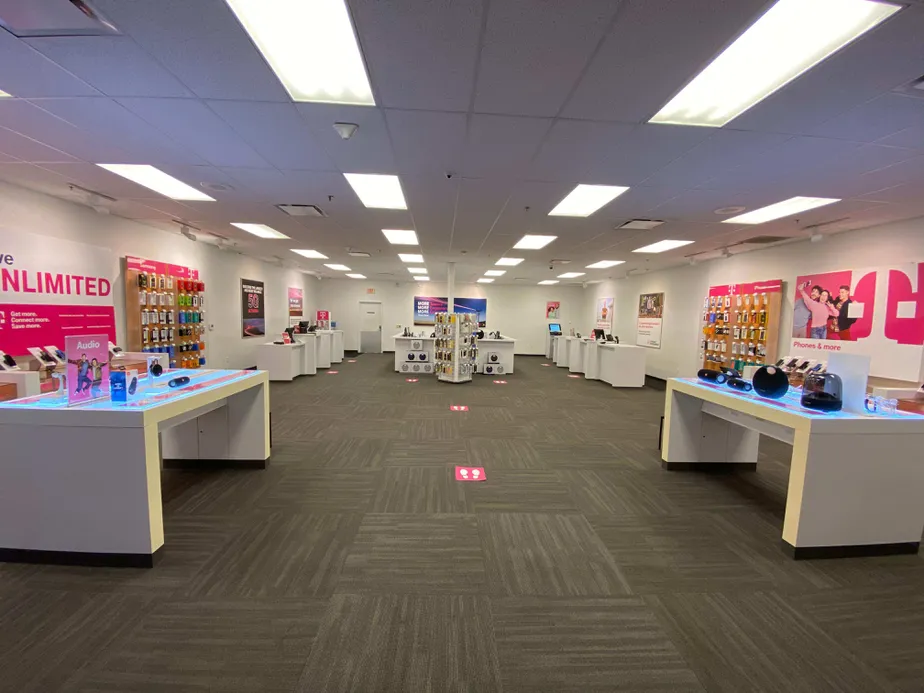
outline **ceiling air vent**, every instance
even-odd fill
[[[90,0],[0,0],[0,26],[20,38],[109,35],[120,34],[119,30],[94,8]]]
[[[781,242],[786,240],[790,240],[790,237],[786,236],[779,236],[763,235],[761,236],[757,236],[746,239],[741,242],[742,244],[755,245],[761,245]]]
[[[572,261],[571,260],[561,259],[553,259],[549,261],[551,265],[566,265],[571,263]]]
[[[894,89],[893,92],[900,93],[912,97],[920,98],[924,99],[924,75]]]
[[[641,230],[650,230],[665,223],[659,220],[634,219],[626,222],[620,226],[616,227],[618,229]]]
[[[281,204],[276,207],[290,216],[299,217],[325,217],[326,215],[320,208],[315,205],[299,204]]]

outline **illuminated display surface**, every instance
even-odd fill
[[[843,411],[833,412],[822,412],[806,408],[801,405],[801,398],[802,390],[791,388],[784,397],[778,400],[774,400],[762,397],[752,392],[745,393],[726,386],[709,383],[695,378],[677,378],[678,381],[708,390],[720,392],[732,396],[748,400],[753,403],[773,409],[782,410],[810,418],[825,419],[896,419],[921,418],[917,415],[899,411],[894,414],[861,414]]]
[[[0,403],[0,409],[37,410],[66,410],[107,412],[130,411],[146,411],[161,405],[174,402],[196,394],[213,390],[218,387],[258,376],[256,371],[188,369],[175,369],[167,372],[155,381],[153,387],[147,387],[147,376],[139,376],[139,396],[131,401],[123,403],[113,402],[106,398],[71,407],[67,407],[67,399],[56,392],[38,396],[19,399]],[[169,380],[188,375],[191,383],[178,388],[168,388]]]

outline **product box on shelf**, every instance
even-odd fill
[[[124,370],[120,371],[112,371],[110,375],[110,398],[112,402],[128,402],[136,399],[139,393],[139,375],[137,370]]]

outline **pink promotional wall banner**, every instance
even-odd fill
[[[294,287],[288,287],[288,309],[290,317],[303,317],[303,289]]]
[[[67,364],[67,377],[66,381],[68,406],[102,398],[109,397],[110,385],[108,338],[105,334],[67,336],[65,340],[65,353]]]
[[[486,474],[484,468],[478,467],[457,467],[455,469],[455,480],[460,481],[486,481]]]
[[[54,239],[12,230],[4,229],[0,237],[0,349],[15,357],[27,354],[29,348],[53,345],[61,348],[67,336],[86,333],[104,334],[107,341],[116,339],[112,291],[117,269],[115,258],[108,249],[60,239]]]

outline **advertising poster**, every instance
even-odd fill
[[[546,309],[546,319],[560,319],[560,302],[556,301],[548,301]]]
[[[661,342],[664,300],[664,293],[640,294],[638,314],[636,345],[652,348],[661,348]]]
[[[68,335],[93,333],[106,335],[106,340],[116,340],[112,287],[117,265],[109,249],[58,239],[51,239],[0,227],[0,348],[14,357],[26,355],[30,347],[53,345],[61,349]]]
[[[289,317],[302,317],[304,308],[303,303],[303,288],[288,287],[288,311]]]
[[[793,316],[790,328],[790,349],[792,355],[824,360],[829,353],[847,353],[871,356],[871,376],[921,382],[924,357],[924,263],[910,263],[906,265],[818,273],[796,277],[793,288]]]
[[[596,328],[604,329],[608,333],[612,333],[612,326],[614,307],[614,298],[598,298],[596,303],[595,324]]]
[[[66,380],[68,405],[78,404],[100,398],[109,397],[110,390],[109,379],[109,361],[108,338],[107,334],[97,334],[93,335],[72,335],[65,338],[65,352],[67,364]]]
[[[264,283],[256,280],[242,279],[241,284],[242,316],[242,338],[266,335],[265,308]]]
[[[448,299],[443,297],[414,296],[414,325],[435,325],[435,314],[448,311]],[[453,312],[477,314],[479,326],[486,327],[486,319],[487,299],[481,298],[456,298]]]

